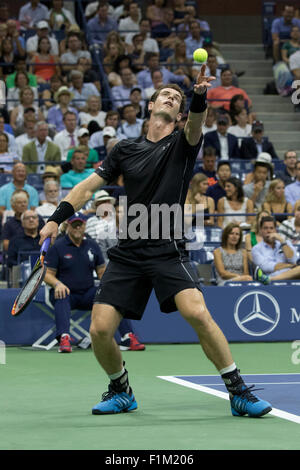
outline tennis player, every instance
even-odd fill
[[[146,138],[120,141],[112,150],[101,166],[85,180],[77,185],[60,204],[41,231],[41,244],[47,236],[54,242],[60,224],[83,206],[100,187],[110,183],[122,173],[126,191],[128,208],[127,227],[136,221],[136,226],[148,227],[148,232],[141,230],[142,236],[130,235],[119,240],[119,244],[109,250],[108,255],[110,260],[95,298],[90,329],[94,354],[110,379],[108,391],[102,395],[102,400],[92,408],[92,414],[110,414],[135,410],[137,405],[119,349],[114,339],[114,335],[122,318],[141,319],[153,287],[163,312],[167,313],[178,310],[197,333],[201,345],[208,359],[212,361],[223,379],[230,396],[231,409],[233,416],[262,416],[272,409],[269,403],[260,399],[252,393],[254,386],[246,386],[233,359],[225,336],[212,318],[207,308],[196,276],[190,264],[183,240],[183,232],[179,237],[175,227],[175,217],[170,219],[170,235],[166,239],[162,234],[166,217],[151,218],[151,209],[157,204],[166,205],[170,208],[176,205],[183,208],[195,161],[202,142],[202,127],[206,117],[206,93],[215,77],[205,77],[205,65],[203,65],[196,81],[186,124],[183,130],[175,130],[176,123],[180,120],[185,109],[185,97],[178,85],[170,84],[161,86],[150,99],[149,106],[150,117],[149,128]],[[131,215],[137,203],[144,207],[143,218]],[[159,226],[159,238],[151,238],[151,224]]]

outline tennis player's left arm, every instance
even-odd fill
[[[193,108],[193,111],[189,110],[188,117],[184,130],[185,136],[189,144],[193,146],[198,144],[200,140],[202,133],[202,127],[205,122],[206,118],[207,110],[202,111],[200,109],[198,113],[197,110]],[[206,100],[206,96],[207,88],[211,87],[210,81],[216,80],[214,76],[206,77],[205,75],[206,65],[204,64],[201,68],[200,72],[196,80],[196,84],[194,86],[194,94],[201,96]]]

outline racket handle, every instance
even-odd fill
[[[41,253],[46,253],[49,247],[51,242],[51,238],[46,238],[42,245],[41,249]]]

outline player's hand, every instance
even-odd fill
[[[56,222],[50,221],[51,222],[47,222],[40,232],[40,240],[39,244],[42,245],[46,238],[51,238],[51,245],[54,243],[58,233],[58,225]]]
[[[68,294],[69,296],[70,292],[69,288],[65,285],[63,283],[59,282],[55,287],[54,291],[54,295],[55,299],[64,299]]]
[[[210,82],[216,79],[216,77],[212,76],[209,77],[205,76],[206,66],[206,64],[203,64],[199,73],[196,80],[196,84],[194,86],[194,92],[198,94],[204,94],[207,89],[208,88],[212,86]]]

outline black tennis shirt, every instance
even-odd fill
[[[96,169],[96,173],[104,179],[108,184],[112,182],[121,174],[123,175],[127,199],[127,208],[128,212],[134,212],[135,204],[141,204],[146,207],[142,217],[143,223],[148,223],[148,236],[144,238],[131,236],[129,229],[125,239],[120,235],[120,245],[133,247],[151,244],[163,243],[162,232],[162,225],[167,219],[163,216],[151,217],[151,209],[155,205],[167,204],[170,208],[173,204],[179,204],[183,215],[184,205],[196,158],[202,143],[203,135],[197,145],[193,146],[188,143],[183,130],[177,130],[155,143],[144,137],[132,140],[122,140],[113,148],[100,167]],[[170,223],[170,238],[183,239],[183,231],[180,237],[174,233],[174,219],[171,214]],[[135,216],[129,213],[127,217],[127,229],[137,217],[141,220],[140,212],[136,212]],[[159,236],[153,236],[150,229],[151,223],[158,226]]]

